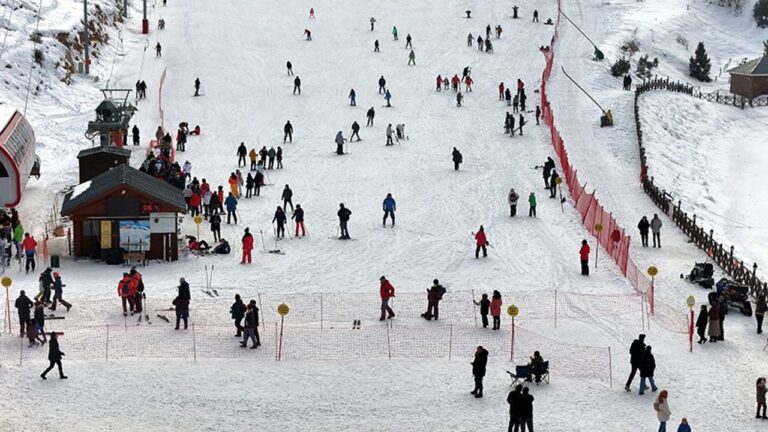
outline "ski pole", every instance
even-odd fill
[[[260,230],[261,238],[264,252],[266,252],[266,248],[264,240],[263,230]]]

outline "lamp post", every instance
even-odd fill
[[[284,322],[284,318],[289,312],[289,307],[285,303],[281,303],[277,308],[278,313],[281,317],[280,328],[280,332],[278,344],[278,352],[277,359],[281,361],[282,351],[282,344],[283,334]]]
[[[9,290],[12,284],[12,280],[9,276],[4,276],[0,281],[1,285],[5,287],[6,291],[6,315],[7,319],[4,323],[4,328],[7,324],[7,329],[8,333],[12,333],[11,324],[10,301],[10,297]]]
[[[516,305],[512,304],[507,309],[508,315],[512,316],[511,317],[511,342],[510,361],[514,361],[514,350],[515,328],[515,318],[519,313],[519,309]]]
[[[647,272],[651,277],[651,281],[649,301],[650,311],[651,315],[654,315],[655,311],[655,277],[658,273],[658,269],[654,266],[650,266],[647,270]]]

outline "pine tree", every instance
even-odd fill
[[[691,76],[703,82],[711,82],[710,74],[711,64],[702,41],[698,43],[695,53],[695,57],[690,57],[689,66],[690,76]]]
[[[649,61],[647,53],[646,55],[640,57],[636,69],[636,74],[639,78],[644,79],[650,79],[654,76],[652,70],[657,67],[659,63],[658,58],[654,58],[653,61]]]
[[[623,58],[616,61],[611,67],[611,74],[615,77],[619,77],[625,75],[629,71],[631,66],[629,61]]]
[[[768,0],[758,0],[755,4],[753,10],[753,15],[756,22],[759,27],[764,28],[768,27]]]

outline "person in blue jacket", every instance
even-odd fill
[[[238,202],[234,195],[230,192],[224,203],[226,207],[227,211],[227,224],[231,224],[231,218],[235,218],[234,219],[235,224],[237,224],[237,216],[236,211]]]
[[[386,197],[383,202],[383,209],[384,213],[383,220],[383,227],[385,227],[388,216],[391,216],[392,222],[392,228],[395,224],[395,219],[396,203],[394,198],[393,198],[391,193],[388,193]]]

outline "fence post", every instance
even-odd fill
[[[451,360],[452,356],[452,333],[453,325],[451,324],[449,328],[449,344],[448,355],[449,361]]]
[[[608,353],[609,373],[609,388],[612,388],[612,361],[611,348],[609,345],[608,349]]]
[[[557,289],[555,289],[554,292],[554,326],[556,329],[557,325]]]
[[[389,328],[390,328],[389,324],[386,324],[387,340],[388,354],[388,358],[391,359],[392,357],[391,348],[390,333]]]
[[[109,330],[110,326],[108,324],[106,327],[106,331],[105,350],[105,361],[108,361],[109,347]]]
[[[192,330],[193,346],[193,360],[196,361],[196,339],[195,326],[193,322],[191,325]]]

